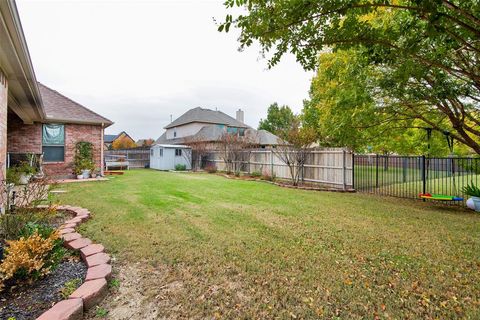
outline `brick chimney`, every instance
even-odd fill
[[[244,111],[239,108],[236,112],[236,120],[242,123],[244,123]]]

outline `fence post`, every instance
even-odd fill
[[[426,159],[425,155],[422,155],[422,189],[422,193],[425,194],[426,192]],[[425,201],[425,199],[422,200]]]
[[[376,154],[376,189],[378,189],[379,185],[379,170],[378,172],[379,168],[379,156],[380,155]]]
[[[352,188],[353,190],[357,189],[355,187],[355,154],[352,150],[351,154],[352,156],[352,165],[351,163],[352,167]]]
[[[273,150],[270,150],[271,154],[271,158],[270,156],[271,162],[271,175],[273,178],[274,174],[274,162],[273,158],[274,154],[273,155]]]
[[[344,148],[343,150],[343,189],[345,192],[346,188],[346,152]]]

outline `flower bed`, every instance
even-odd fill
[[[90,217],[90,212],[82,208],[67,206],[58,206],[57,210],[65,212],[69,218],[59,221],[57,217],[53,225],[61,224],[57,231],[49,227],[48,233],[44,234],[44,230],[35,225],[29,234],[8,242],[8,254],[1,263],[5,289],[0,295],[0,319],[44,319],[52,320],[59,319],[79,319],[83,317],[83,312],[91,308],[103,299],[107,292],[107,280],[111,275],[110,256],[104,253],[104,246],[95,243],[75,232],[75,228]],[[54,249],[57,243],[61,246],[60,237],[63,241],[63,247],[70,249],[64,258],[65,249],[60,248]],[[18,269],[25,275],[25,280],[18,282]],[[54,256],[59,249],[63,250],[58,258]],[[45,206],[37,206],[45,210]],[[50,262],[54,265],[50,270]],[[15,275],[15,278],[8,275]]]
[[[111,278],[112,270],[110,263],[110,256],[104,252],[104,247],[100,244],[94,244],[87,238],[82,237],[79,233],[75,232],[75,228],[81,223],[90,218],[90,212],[86,209],[69,206],[60,206],[59,210],[66,210],[74,213],[75,217],[65,222],[59,229],[63,239],[65,247],[79,252],[82,261],[86,264],[87,270],[84,283],[69,295],[68,298],[57,303],[41,315],[37,320],[82,319],[83,313],[99,303],[107,295],[107,280]]]

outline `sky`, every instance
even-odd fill
[[[239,53],[237,39],[239,32],[234,30],[227,34],[218,32],[214,19],[221,22],[227,13],[222,0],[216,1],[199,0],[117,1],[63,1],[17,0],[17,4],[35,71],[37,80],[115,122],[106,132],[112,134],[125,131],[135,139],[159,137],[168,123],[190,109],[199,106],[204,108],[217,109],[235,117],[235,111],[240,107],[245,113],[245,123],[256,128],[260,119],[265,117],[270,103],[288,104],[296,114],[301,111],[303,99],[307,98],[312,73],[305,72],[292,56],[286,56],[277,67],[267,70],[267,60],[261,57],[258,45]]]

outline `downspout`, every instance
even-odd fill
[[[101,164],[100,166],[101,170],[100,174],[103,178],[104,174],[104,123],[102,123],[101,126],[102,130],[101,128],[101,155]]]

